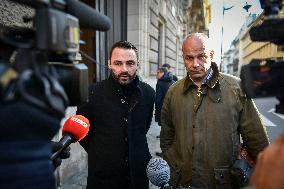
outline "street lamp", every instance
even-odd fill
[[[223,2],[223,7],[222,18],[222,22],[221,37],[221,58],[220,67],[220,71],[222,71],[223,57],[223,40],[224,26],[224,17],[225,11],[229,10],[235,6],[233,6],[225,8],[224,4],[224,0]]]
[[[243,6],[244,7],[242,8],[246,10],[247,13],[248,11],[252,5],[251,5],[246,2],[247,3]]]

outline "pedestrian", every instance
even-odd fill
[[[171,167],[171,185],[180,185],[186,187],[191,186],[210,189],[215,188],[232,188],[232,181],[230,175],[230,168],[236,160],[237,153],[240,142],[240,135],[247,148],[248,152],[255,161],[257,156],[269,143],[266,131],[262,123],[258,112],[252,99],[246,97],[240,86],[240,80],[233,76],[225,74],[219,72],[216,63],[212,62],[210,55],[210,45],[208,37],[204,34],[200,33],[193,33],[186,37],[182,45],[183,59],[187,72],[187,76],[174,84],[168,91],[165,98],[161,113],[161,133],[160,144],[164,158]]]
[[[166,63],[161,66],[165,68],[166,68],[168,72],[167,74],[172,75],[174,81],[178,81],[178,80],[177,76],[172,73],[172,68],[170,64]]]
[[[171,74],[167,74],[168,72],[166,68],[164,67],[162,67],[158,69],[157,74],[156,94],[155,99],[155,121],[159,124],[157,125],[161,126],[161,118],[160,120],[161,114],[161,110],[163,103],[164,98],[170,86],[175,82]],[[157,157],[163,155],[159,152],[156,152]],[[160,138],[160,135],[158,135],[157,138]]]
[[[168,72],[166,68],[162,67],[158,69],[157,74],[156,94],[155,99],[155,121],[159,124],[157,125],[161,126],[161,120],[160,118],[161,114],[161,110],[163,103],[164,98],[170,86],[175,82],[173,79],[172,75],[166,73],[168,73]]]
[[[90,130],[87,136],[82,140],[81,144],[88,154],[88,170],[87,189],[95,189],[93,188],[106,189],[120,188],[123,189],[148,189],[149,183],[146,174],[146,166],[151,157],[148,147],[146,135],[151,123],[153,112],[155,93],[154,89],[147,84],[139,80],[139,77],[136,75],[139,64],[138,57],[138,52],[135,46],[129,42],[121,41],[114,44],[110,52],[110,57],[108,61],[108,66],[111,72],[109,78],[90,87],[89,101],[83,105],[78,107],[77,114],[81,114],[87,117],[90,121]]]

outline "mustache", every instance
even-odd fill
[[[128,72],[124,72],[119,74],[118,73],[118,77],[125,76],[131,77],[131,76]]]

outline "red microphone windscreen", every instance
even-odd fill
[[[81,115],[74,115],[67,119],[67,120],[64,124],[62,132],[62,136],[63,135],[66,133],[73,135],[74,139],[73,143],[79,141],[86,136],[89,130],[90,124],[88,119]]]

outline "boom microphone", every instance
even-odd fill
[[[170,168],[166,161],[161,158],[151,158],[149,162],[146,169],[147,176],[152,184],[159,187],[162,187],[168,183],[170,179]]]
[[[105,31],[109,30],[111,26],[111,22],[109,18],[98,11],[87,5],[77,0],[68,0],[62,1],[30,0],[12,0],[12,1],[27,5],[33,7],[47,7],[51,4],[50,3],[57,7],[60,7],[60,9],[65,9],[66,12],[78,18],[79,20],[80,27],[93,29],[101,31]]]
[[[81,115],[73,115],[66,121],[63,127],[62,134],[63,135],[59,142],[60,143],[62,144],[62,148],[56,152],[51,156],[51,159],[52,161],[59,157],[60,153],[65,149],[72,143],[79,141],[86,136],[89,130],[90,125],[88,119]]]
[[[106,31],[110,29],[111,24],[110,19],[106,16],[102,14],[96,10],[85,4],[79,1],[75,0],[66,0],[67,6],[66,11],[67,9],[67,12],[76,17],[78,17],[79,21],[80,27],[85,28],[90,28],[102,31]]]

